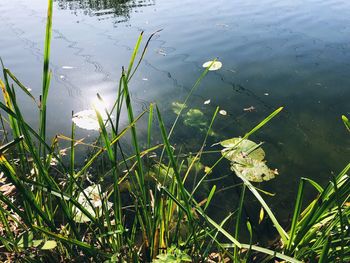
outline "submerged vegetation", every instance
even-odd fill
[[[111,111],[97,107],[72,115],[71,136],[55,136],[49,145],[46,135],[46,104],[49,91],[51,74],[49,66],[52,13],[52,0],[49,1],[44,60],[42,95],[38,103],[27,88],[3,64],[3,78],[0,83],[4,99],[0,104],[1,112],[0,118],[4,136],[0,151],[0,260],[32,262],[63,262],[67,261],[90,262],[270,262],[274,260],[290,262],[350,262],[350,193],[349,164],[324,187],[309,178],[301,178],[290,225],[284,229],[262,196],[267,193],[252,183],[273,179],[279,173],[267,166],[262,144],[253,142],[249,138],[283,110],[281,106],[244,135],[219,142],[222,147],[214,164],[206,167],[202,162],[207,138],[213,134],[212,126],[221,109],[217,108],[208,120],[200,110],[187,108],[190,96],[212,67],[222,67],[215,60],[211,61],[194,85],[184,102],[177,102],[172,105],[177,116],[169,132],[163,121],[161,111],[156,104],[150,104],[147,110],[135,117],[129,91],[129,85],[146,52],[152,34],[141,52],[143,33],[139,36],[128,66],[122,69],[115,103]],[[213,174],[216,166],[223,161],[232,168],[232,176],[237,176],[241,181],[239,202],[233,205],[234,213],[230,213],[220,222],[216,222],[208,212],[217,192],[215,184],[208,190],[205,198],[199,198],[199,192],[209,174]],[[279,235],[269,247],[258,246],[254,241],[254,224],[242,216],[248,190],[261,204],[260,220],[266,213]],[[180,118],[186,126],[199,129],[204,136],[203,143],[194,154],[180,152],[179,148],[172,144],[172,134]],[[95,143],[88,145],[92,150],[82,165],[77,161],[76,148],[83,143],[81,138],[76,138],[76,125],[88,129],[98,129],[99,135]],[[38,104],[40,121],[38,129],[29,125],[25,119],[17,99],[19,90]],[[141,117],[148,120],[146,147],[141,147],[137,126]],[[313,187],[319,194],[310,202],[303,198],[307,187]],[[133,152],[126,151],[120,141],[130,135]],[[196,173],[199,179],[193,188],[186,187],[191,173]],[[120,127],[120,114],[127,114],[129,123],[126,127]],[[161,136],[161,143],[154,145],[151,139],[154,134]],[[243,230],[249,233],[247,243],[243,241]],[[349,122],[344,115],[343,122],[349,129]],[[84,127],[81,120],[88,118],[88,125]],[[68,148],[60,147],[65,142],[69,144]]]

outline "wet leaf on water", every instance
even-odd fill
[[[260,147],[261,145],[247,139],[242,139],[238,137],[219,142],[224,148],[221,152],[224,157],[231,161],[231,170],[243,176],[248,180],[254,182],[258,182],[267,181],[273,179],[278,173],[277,169],[273,170],[269,169],[264,160],[265,156],[264,150]]]
[[[222,67],[222,63],[219,61],[208,61],[206,62],[201,66],[205,68],[211,67],[207,70],[211,71],[215,71],[218,70]]]
[[[231,165],[231,170],[235,171],[248,180],[254,182],[259,182],[268,181],[275,178],[276,174],[273,170],[269,169],[265,162],[260,160],[253,159],[249,157],[243,157],[239,160],[235,160],[238,162],[232,162]]]
[[[72,121],[79,127],[83,129],[90,130],[99,130],[100,126],[99,125],[98,118],[97,118],[95,110],[83,110],[73,115]],[[101,115],[104,122],[108,119],[108,117],[106,113],[104,112],[100,112]]]
[[[261,161],[265,158],[265,153],[264,151],[259,145],[252,141],[247,139],[242,140],[240,137],[235,137],[237,138],[234,138],[222,141],[219,143],[224,147],[225,147],[222,151],[222,155],[223,153],[224,157],[231,161],[235,162],[241,158],[241,157],[245,157],[249,156],[250,158],[255,159]]]

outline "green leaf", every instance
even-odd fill
[[[273,170],[269,169],[265,162],[254,159],[248,157],[246,158],[241,158],[238,162],[238,159],[236,163],[232,163],[231,168],[231,170],[239,174],[244,177],[248,180],[254,182],[259,182],[268,181],[274,178],[278,174],[277,170]]]
[[[225,147],[222,151],[223,156],[229,160],[232,161],[236,162],[236,160],[245,157],[249,156],[250,158],[255,159],[259,161],[261,161],[265,158],[265,154],[264,150],[260,147],[260,145],[252,141],[247,139],[243,139],[239,137],[235,137],[237,138],[233,138],[223,141],[219,143],[224,147]]]
[[[49,250],[53,249],[57,246],[57,242],[53,240],[48,240],[48,242],[47,240],[41,248],[43,250]]]

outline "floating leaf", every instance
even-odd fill
[[[268,168],[265,162],[247,157],[243,158],[243,157],[239,160],[241,161],[233,162],[231,165],[231,170],[232,170],[239,173],[240,174],[248,180],[254,182],[259,182],[268,181],[276,177],[276,172]]]
[[[101,191],[101,186],[97,184],[95,185],[90,186],[83,190],[89,200],[87,200],[84,194],[80,193],[78,197],[78,201],[89,213],[95,217],[100,217],[102,214],[102,204],[101,195],[104,196],[104,195]],[[81,210],[75,207],[73,210],[74,215],[73,220],[79,223],[83,223],[88,222],[91,220],[85,214],[81,212]],[[111,202],[107,202],[108,209],[112,208],[112,204]],[[98,210],[97,214],[96,215],[95,210]]]
[[[254,142],[247,139],[242,140],[239,136],[235,138],[230,139],[223,141],[219,143],[224,147],[226,147],[222,150],[222,154],[229,160],[235,162],[243,157],[247,157],[248,156],[253,159],[255,159],[261,161],[265,158],[265,153],[263,149],[259,145]]]
[[[172,108],[173,112],[177,115],[180,114],[181,110],[185,109],[186,107],[187,109],[187,105],[183,103],[177,102],[178,101],[172,103]]]
[[[205,62],[202,66],[205,68],[211,67],[207,70],[211,71],[214,71],[220,69],[222,67],[222,63],[219,61],[209,61]]]
[[[210,104],[211,100],[209,99],[205,101],[204,102],[205,106],[206,105]]]
[[[43,250],[49,250],[54,249],[57,245],[56,241],[53,240],[49,240],[48,242],[47,240],[41,248]]]
[[[203,112],[198,109],[191,109],[185,114],[184,119],[184,124],[187,126],[196,127],[202,129],[208,126],[208,124],[207,120],[206,120]]]
[[[74,115],[72,119],[73,122],[79,127],[83,129],[90,130],[99,130],[100,127],[99,124],[96,114],[95,110],[84,110],[74,114]],[[109,118],[105,112],[100,112],[104,122]]]
[[[224,116],[228,115],[226,114],[228,113],[224,110],[220,110],[219,113],[220,114]]]
[[[267,181],[273,179],[278,173],[277,169],[273,170],[269,169],[264,160],[265,156],[265,151],[259,146],[261,145],[247,139],[242,139],[239,137],[234,138],[219,142],[224,148],[221,152],[224,157],[231,161],[231,169],[237,173],[241,174],[243,176],[248,180],[254,182],[258,182]]]

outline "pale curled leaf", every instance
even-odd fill
[[[98,121],[95,110],[83,110],[73,115],[72,121],[79,127],[83,129],[90,130],[99,130],[100,127]],[[102,117],[104,122],[109,118],[105,112],[102,112],[100,113]]]
[[[215,71],[218,70],[222,67],[222,63],[219,61],[209,61],[205,62],[202,66],[205,68],[211,67],[207,70],[211,71]]]

